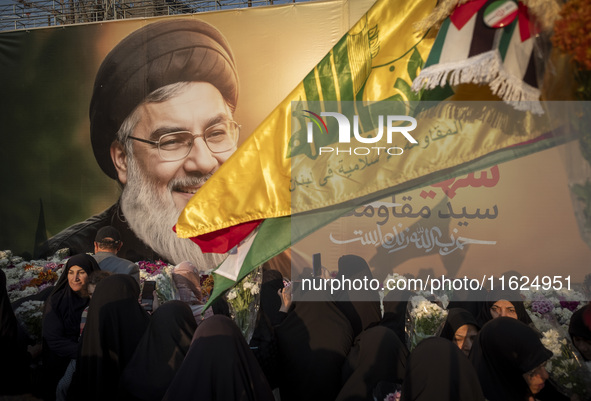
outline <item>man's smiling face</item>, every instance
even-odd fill
[[[139,120],[133,132],[133,137],[154,141],[158,141],[162,135],[179,131],[188,131],[197,135],[202,135],[206,129],[222,121],[232,120],[231,112],[219,91],[213,85],[203,82],[195,82],[187,84],[180,94],[162,102],[143,104],[137,109]],[[179,213],[186,205],[191,197],[236,149],[235,145],[231,150],[221,153],[212,153],[201,136],[195,138],[189,154],[184,159],[173,161],[165,161],[160,157],[157,146],[137,141],[133,142],[133,156],[141,172],[154,186],[160,196],[168,198],[170,195]],[[127,170],[119,171],[119,180],[126,186],[128,178]]]

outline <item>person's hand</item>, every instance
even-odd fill
[[[278,295],[280,296],[282,304],[279,311],[287,313],[291,306],[292,302],[292,288],[293,287],[289,286],[278,290]]]
[[[159,306],[159,300],[157,294],[157,290],[153,291],[153,295],[152,312],[150,313],[154,313]]]
[[[154,312],[159,306],[159,302],[156,289],[154,290],[152,294],[153,295],[152,302],[152,308],[147,312],[150,314],[154,313]],[[141,295],[140,294],[140,298],[138,301],[142,307],[146,308],[150,306],[150,304],[148,303],[142,303]]]
[[[29,345],[27,348],[28,353],[31,355],[32,359],[33,360],[37,359],[41,354],[42,350],[42,343],[37,343],[34,345]]]

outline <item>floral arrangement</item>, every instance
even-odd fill
[[[401,392],[402,391],[398,390],[393,393],[389,393],[384,399],[384,401],[400,401],[401,397]]]
[[[577,97],[581,100],[591,100],[591,94],[591,0],[570,0],[565,2],[559,14],[559,18],[554,25],[554,33],[552,37],[552,44],[566,54],[571,56],[575,67],[574,74],[575,79],[578,85],[576,92]]]
[[[66,262],[63,252],[59,251],[53,257],[48,260],[39,260],[25,261],[20,257],[14,256],[10,250],[0,251],[0,266],[5,272],[7,280],[7,289],[11,303],[24,297],[36,294],[56,282],[63,269]]]
[[[587,399],[591,394],[591,375],[587,366],[581,362],[581,357],[577,355],[571,343],[555,329],[549,329],[543,333],[542,344],[554,354],[551,358],[546,367],[552,381],[566,394],[570,396],[577,394],[582,399]]]
[[[251,272],[246,277],[227,292],[226,297],[232,318],[240,329],[247,342],[250,342],[253,333],[257,315],[259,308],[259,304],[260,290],[262,278],[262,270],[260,267]]]
[[[575,62],[584,70],[591,70],[591,53],[589,50],[591,47],[591,0],[568,0],[563,6],[559,14],[560,18],[555,22],[552,40],[553,45],[572,56]]]
[[[591,0],[569,0],[564,3],[559,14],[559,19],[555,22],[552,42],[554,46],[571,57],[574,68],[573,73],[576,84],[576,95],[579,100],[591,100]],[[589,245],[591,238],[591,180],[586,172],[586,177],[578,179],[570,184],[573,200],[576,199],[575,212],[583,237]],[[578,126],[580,137],[579,141],[581,154],[588,164],[591,165],[591,134],[586,123],[589,119],[581,118],[572,120],[573,125]],[[588,166],[581,166],[577,170],[581,172],[588,170]]]
[[[138,262],[140,274],[140,285],[142,289],[144,281],[156,281],[156,291],[160,304],[170,300],[179,299],[177,292],[177,290],[172,277],[174,266],[166,263],[160,260],[155,262],[143,261]]]
[[[211,295],[212,292],[214,287],[214,278],[210,271],[205,273],[201,273],[200,276],[200,284],[202,292],[203,298],[203,302],[206,303]]]
[[[572,314],[586,304],[586,297],[578,291],[564,289],[557,291],[553,290],[545,291],[526,291],[522,292],[525,307],[534,325],[543,335],[542,344],[554,354],[547,365],[547,369],[551,379],[563,393],[570,395],[576,394],[585,399],[591,395],[590,389],[591,385],[589,369],[585,365],[568,338],[568,328]]]
[[[15,311],[15,315],[24,327],[32,340],[37,341],[41,340],[42,331],[43,301],[26,301],[19,306]]]
[[[141,261],[137,263],[140,270],[140,275],[142,271],[146,274],[151,275],[159,274],[162,270],[164,268],[168,267],[169,265],[161,260],[158,260],[154,262],[146,261]]]
[[[577,291],[560,290],[558,291],[551,290],[547,291],[523,291],[521,294],[524,299],[524,305],[533,322],[540,331],[546,331],[554,327],[554,320],[560,325],[563,332],[567,332],[569,323],[573,313],[582,307],[586,304],[586,297],[581,293]]]
[[[426,338],[438,335],[444,325],[448,312],[436,303],[431,302],[422,296],[415,296],[410,298],[408,309],[410,327],[407,327],[409,342],[409,350],[414,349],[419,342]]]

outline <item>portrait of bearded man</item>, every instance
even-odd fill
[[[189,260],[201,269],[213,268],[222,258],[218,255],[204,255],[198,246],[188,239],[178,239],[172,228],[189,199],[236,150],[240,125],[232,119],[238,98],[238,78],[234,57],[227,41],[217,29],[202,21],[189,19],[151,23],[133,32],[113,48],[102,63],[96,76],[90,108],[90,134],[94,154],[101,169],[120,184],[121,196],[117,203],[103,212],[65,229],[47,241],[46,256],[62,248],[70,248],[70,254],[92,251],[93,239],[98,229],[107,225],[115,226],[121,233],[123,245],[118,255],[132,261],[161,259],[174,264]]]

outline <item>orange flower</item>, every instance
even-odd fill
[[[554,34],[552,38],[553,45],[572,56],[579,68],[586,70],[591,70],[591,0],[572,0],[565,3],[562,8],[560,13],[560,17],[556,22],[554,28]]]
[[[56,273],[52,271],[42,271],[38,276],[30,281],[24,288],[31,287],[38,287],[44,284],[51,283],[55,282],[56,281],[58,277]]]

